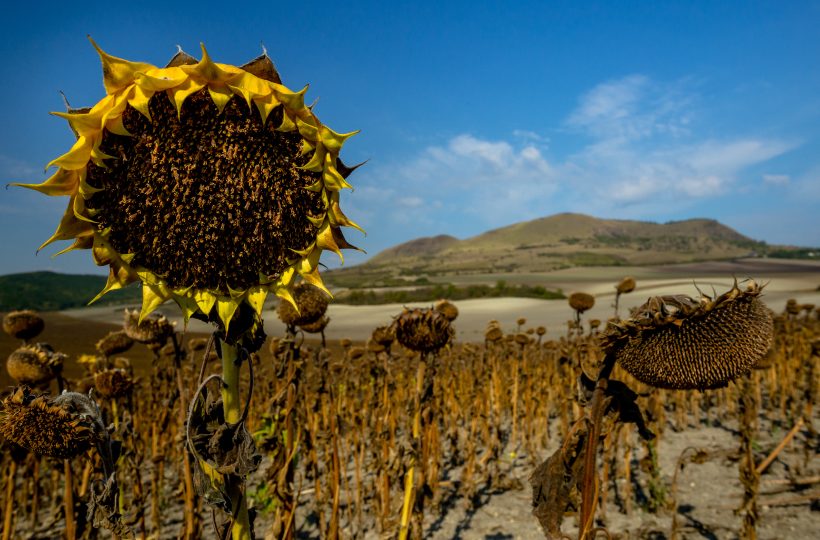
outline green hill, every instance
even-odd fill
[[[385,250],[360,265],[327,272],[327,283],[340,287],[379,286],[391,287],[413,285],[413,281],[425,277],[445,278],[460,275],[542,272],[577,266],[630,266],[674,264],[767,255],[770,251],[775,256],[801,255],[793,248],[774,248],[745,236],[713,219],[694,219],[661,223],[630,220],[601,219],[581,214],[563,213],[492,230],[463,241],[448,235],[416,239]]]
[[[97,275],[75,275],[43,271],[36,272],[12,274],[0,276],[0,311],[7,311],[19,309],[34,309],[40,311],[52,311],[84,306],[102,290],[106,282],[106,277]],[[134,285],[124,289],[110,292],[97,302],[101,304],[139,302],[141,298],[141,290]]]

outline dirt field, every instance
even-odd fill
[[[605,321],[613,315],[614,286],[623,276],[633,276],[637,281],[637,290],[621,298],[621,316],[627,314],[629,309],[644,303],[649,296],[675,294],[698,295],[694,283],[705,293],[711,295],[713,288],[719,294],[729,289],[735,275],[739,280],[750,278],[766,284],[764,301],[776,311],[780,311],[788,298],[796,298],[799,302],[820,304],[820,263],[807,261],[787,261],[775,259],[747,259],[733,262],[714,262],[656,267],[596,267],[574,268],[542,274],[499,274],[480,276],[463,276],[456,284],[479,283],[494,283],[498,281],[535,283],[560,288],[567,294],[578,290],[596,295],[596,306],[584,315],[585,320],[596,319]],[[466,342],[482,341],[487,321],[497,319],[505,329],[515,328],[518,317],[527,317],[528,326],[547,326],[549,339],[565,334],[569,314],[566,300],[541,300],[521,298],[495,298],[458,301],[460,314],[456,324],[459,340]],[[331,304],[328,312],[331,322],[326,331],[327,338],[334,341],[346,337],[357,341],[365,341],[374,327],[391,323],[392,317],[401,312],[403,305],[352,306]],[[105,323],[119,323],[122,318],[122,307],[107,306],[63,311],[66,316]],[[274,336],[284,334],[284,327],[269,307],[264,315],[267,334]],[[161,308],[162,312],[183,326],[176,305],[169,303]],[[208,326],[198,321],[191,321],[189,332],[208,333]],[[418,303],[407,306],[426,306],[430,304]]]
[[[711,263],[652,268],[588,268],[559,271],[543,275],[499,275],[470,278],[476,282],[497,280],[539,282],[568,292],[583,291],[596,295],[596,305],[583,319],[607,319],[613,314],[614,284],[627,274],[636,278],[639,288],[621,299],[621,313],[644,302],[650,296],[662,294],[696,294],[693,279],[704,293],[723,292],[731,286],[734,276],[768,282],[764,300],[779,313],[788,298],[820,305],[820,263],[751,260],[732,263]],[[736,422],[732,421],[693,422],[680,432],[668,427],[659,446],[659,462],[665,484],[670,485],[680,453],[691,446],[706,451],[710,457],[703,464],[689,464],[678,479],[677,514],[681,539],[736,539],[741,519],[734,513],[741,500],[742,488],[738,479]],[[545,538],[531,512],[529,479],[534,463],[542,461],[561,441],[555,436],[544,455],[529,456],[520,449],[506,448],[501,467],[519,480],[520,489],[481,492],[478,502],[472,506],[457,498],[436,513],[427,514],[427,539],[500,540]],[[761,509],[757,535],[762,539],[816,539],[820,530],[817,484],[807,486],[805,490],[779,493],[791,479],[811,477],[820,473],[820,458],[811,450],[816,447],[816,432],[804,428],[762,477]],[[507,331],[516,328],[516,318],[527,317],[527,327],[543,325],[549,329],[548,338],[565,334],[570,311],[565,300],[547,301],[508,298],[459,301],[460,315],[456,323],[460,342],[481,341],[486,322],[497,318]],[[122,307],[94,307],[45,315],[47,327],[41,338],[73,357],[83,353],[93,353],[93,342],[120,326]],[[374,327],[388,323],[402,308],[401,304],[377,306],[330,305],[327,337],[333,343],[343,336],[364,342]],[[610,503],[603,523],[615,538],[669,538],[674,512],[670,507],[654,515],[635,507],[629,516]],[[759,462],[774,448],[791,426],[769,418],[763,412],[755,456]],[[143,347],[136,347],[127,355],[139,371],[150,363],[150,353]],[[273,336],[282,335],[284,330],[271,310],[265,312],[267,334]],[[4,334],[0,338],[0,353],[5,358],[18,344]],[[317,538],[314,527],[301,515],[300,538]],[[187,337],[207,335],[209,328],[195,320],[189,326]],[[562,529],[572,537],[576,530],[573,518],[567,518]],[[181,326],[174,304],[161,308]],[[814,428],[820,425],[820,415],[816,408],[813,416]],[[0,378],[1,385],[11,384],[3,369]],[[73,362],[67,362],[67,375],[73,375]],[[373,532],[364,538],[378,538]],[[458,471],[451,471],[454,480]]]

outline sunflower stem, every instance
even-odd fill
[[[223,384],[221,393],[223,405],[224,420],[229,424],[238,424],[242,419],[242,412],[240,400],[239,386],[241,362],[239,362],[238,348],[224,341],[219,340],[222,362],[222,376]],[[230,478],[228,489],[231,499],[231,506],[234,510],[230,537],[234,540],[250,540],[251,536],[248,510],[244,487],[244,480],[240,478]]]

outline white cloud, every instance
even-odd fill
[[[692,121],[697,115],[693,105],[698,100],[685,83],[659,84],[642,75],[634,75],[600,84],[584,95],[565,123],[591,141],[565,160],[563,170],[576,186],[585,186],[585,193],[596,193],[584,203],[605,211],[615,204],[631,204],[673,202],[684,205],[688,200],[715,196],[731,191],[742,173],[752,166],[763,163],[790,150],[796,144],[786,141],[748,137],[719,139],[711,138],[697,140]]]
[[[375,222],[392,222],[406,238],[443,232],[463,235],[476,234],[490,228],[563,211],[579,211],[597,215],[667,219],[671,208],[676,214],[718,197],[738,193],[762,174],[751,170],[797,146],[791,141],[750,136],[734,137],[698,136],[697,95],[689,90],[686,83],[660,84],[640,74],[600,84],[582,96],[565,121],[567,142],[579,142],[574,151],[549,156],[545,138],[537,134],[542,125],[515,130],[509,137],[487,138],[462,133],[440,144],[430,146],[402,162],[369,168],[360,178],[365,202],[378,198],[379,210],[373,210]],[[781,175],[764,175],[766,183],[783,182]],[[401,227],[412,222],[414,232]]]
[[[762,176],[764,183],[768,184],[777,185],[787,185],[790,181],[790,176],[785,174],[763,174]]]

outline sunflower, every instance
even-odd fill
[[[601,339],[604,350],[613,355],[620,365],[635,378],[652,386],[671,389],[712,389],[722,387],[752,369],[771,347],[773,336],[773,324],[771,312],[759,298],[763,287],[750,280],[744,291],[735,283],[730,290],[714,299],[704,295],[697,299],[682,295],[653,297],[634,311],[630,320],[610,322]]]
[[[75,249],[91,249],[96,265],[111,267],[107,283],[95,300],[110,291],[142,281],[141,320],[170,299],[178,303],[186,322],[192,316],[216,322],[226,329],[239,308],[253,314],[253,326],[259,323],[264,301],[270,292],[293,303],[291,292],[297,276],[326,291],[318,270],[321,251],[351,248],[340,231],[341,226],[360,228],[340,210],[340,190],[350,187],[345,178],[356,168],[343,165],[338,154],[350,133],[337,133],[321,123],[304,99],[307,87],[297,92],[285,87],[266,53],[242,67],[213,62],[203,45],[199,62],[181,51],[164,68],[114,57],[102,51],[92,40],[102,62],[106,96],[92,107],[54,114],[67,120],[77,140],[69,151],[47,164],[57,171],[42,184],[17,184],[51,196],[69,196],[69,202],[57,230],[39,249],[61,239],[74,242],[60,253]]]

